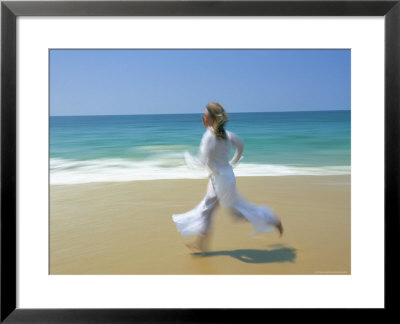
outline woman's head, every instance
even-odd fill
[[[225,111],[223,107],[219,103],[211,102],[206,107],[206,111],[204,115],[203,116],[203,123],[205,127],[212,126],[214,130],[214,132],[217,138],[226,138],[226,134],[224,128],[224,126],[228,120],[228,116]]]

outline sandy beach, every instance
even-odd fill
[[[314,275],[335,274],[350,275],[351,194],[350,175],[338,176],[237,177],[237,183],[240,193],[249,201],[258,205],[266,204],[274,209],[283,222],[285,232],[281,238],[277,232],[252,235],[253,229],[249,223],[234,220],[225,208],[220,208],[215,216],[209,251],[201,255],[193,254],[183,243],[192,242],[194,238],[181,238],[170,215],[188,211],[199,203],[206,191],[207,179],[133,181],[50,186],[50,274],[124,275],[207,274],[309,274]]]

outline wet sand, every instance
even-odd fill
[[[350,274],[350,227],[351,197],[350,176],[287,176],[283,177],[237,177],[238,190],[248,201],[258,205],[266,204],[273,208],[283,222],[285,232],[281,238],[277,232],[265,233],[251,236],[253,229],[249,223],[234,220],[225,208],[220,208],[215,216],[208,252],[200,255],[194,254],[184,245],[188,242],[192,242],[194,238],[181,238],[170,215],[188,211],[199,203],[206,191],[207,179],[191,180],[165,180],[67,185],[51,185],[50,190],[50,274],[126,275],[135,274],[175,275],[193,274]]]

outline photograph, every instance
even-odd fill
[[[400,1],[317,0],[203,1],[79,1],[27,1],[9,0],[1,2],[1,157],[2,161],[0,322],[105,323],[159,322],[212,323],[238,322],[238,318],[268,316],[271,311],[297,310],[304,313],[327,310],[373,310],[381,318],[396,309],[397,301],[391,297],[399,279],[391,257],[399,240],[399,81]]]
[[[50,48],[48,52],[49,66],[49,275],[351,275],[351,49],[273,49],[256,48],[252,49],[208,49]]]

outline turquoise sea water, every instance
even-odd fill
[[[50,116],[50,183],[59,184],[110,181],[125,181],[180,178],[201,178],[206,176],[204,170],[190,169],[185,165],[183,155],[186,150],[196,155],[204,129],[200,114],[101,116]],[[349,174],[351,162],[351,111],[320,111],[313,112],[231,113],[226,128],[240,136],[245,146],[242,163],[234,169],[237,176],[251,176],[264,175],[268,176],[306,174],[316,175]]]

